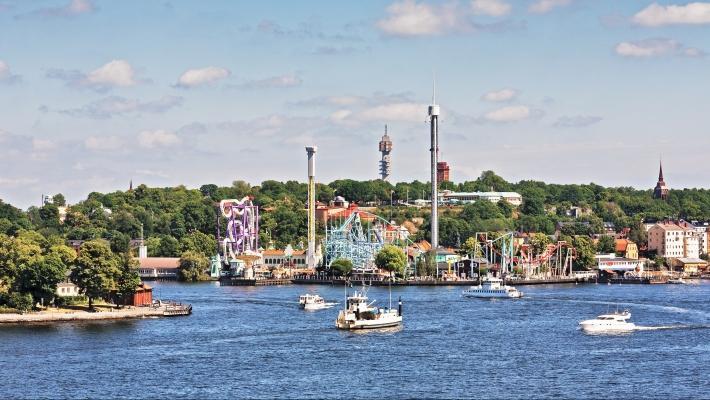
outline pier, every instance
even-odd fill
[[[386,280],[348,280],[354,286],[364,284],[374,286],[468,286],[480,284],[478,280],[453,280],[449,281],[437,280],[413,280],[395,281],[391,282]],[[594,281],[572,277],[570,278],[538,279],[520,280],[507,280],[506,284],[517,286],[528,285],[561,284],[590,283]],[[296,278],[291,280],[293,284],[314,285],[344,285],[346,280],[340,279],[318,279]]]
[[[265,279],[231,278],[220,278],[219,281],[220,286],[277,286],[288,285],[294,282],[290,279],[283,279],[269,278]]]

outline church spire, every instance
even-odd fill
[[[662,165],[662,160],[660,160],[659,165],[659,176],[658,178],[659,182],[663,182],[664,181]]]
[[[658,181],[653,193],[653,198],[665,200],[668,198],[669,190],[664,180],[663,173],[662,164],[662,160],[660,160],[659,165],[659,172]]]

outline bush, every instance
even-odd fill
[[[86,296],[68,296],[64,297],[56,297],[54,301],[56,306],[66,306],[86,304],[88,300]]]
[[[20,311],[21,312],[25,312],[30,310],[33,306],[33,299],[30,293],[19,293],[15,292],[10,295],[8,301],[8,305]]]

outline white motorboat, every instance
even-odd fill
[[[346,287],[346,299],[345,308],[339,312],[336,322],[336,327],[339,329],[351,330],[362,329],[371,329],[393,327],[400,325],[403,321],[402,314],[402,302],[400,297],[398,309],[392,309],[391,304],[391,293],[390,296],[390,307],[384,308],[373,307],[374,301],[368,303],[367,290],[365,286],[361,292],[355,291],[352,295],[348,296]]]
[[[523,293],[512,286],[504,285],[503,280],[495,277],[488,276],[477,286],[471,286],[470,288],[463,291],[462,296],[472,298],[519,298],[523,296]]]
[[[310,311],[319,310],[329,308],[334,305],[330,303],[326,303],[324,299],[320,296],[316,294],[306,294],[299,297],[299,303],[301,307],[305,310]]]
[[[688,282],[681,277],[678,278],[670,279],[666,282],[669,284],[688,284]]]
[[[637,328],[635,324],[628,322],[631,316],[630,311],[626,310],[620,313],[616,312],[608,314],[599,315],[596,319],[586,320],[579,323],[582,330],[592,333],[610,333],[631,332]]]

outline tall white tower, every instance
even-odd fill
[[[308,163],[308,199],[307,203],[308,211],[308,241],[306,257],[306,263],[309,268],[314,269],[316,265],[316,256],[315,245],[316,241],[315,224],[315,155],[317,151],[317,147],[315,146],[305,147],[307,153]]]
[[[440,113],[440,107],[436,104],[435,95],[435,83],[432,98],[432,103],[428,108],[428,114],[430,121],[431,147],[430,149],[431,155],[431,237],[431,241],[432,249],[436,250],[439,246],[438,223],[438,180],[437,174],[438,152],[438,117]]]
[[[380,163],[380,175],[382,180],[388,180],[391,173],[391,158],[390,154],[392,150],[392,142],[389,136],[388,137],[387,125],[385,125],[385,131],[379,143],[379,151],[381,152],[382,156]]]

